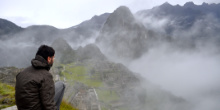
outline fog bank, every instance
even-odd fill
[[[220,64],[219,60],[220,58],[219,54],[215,54],[209,50],[191,51],[172,51],[165,46],[163,47],[153,48],[151,49],[139,59],[135,60],[128,65],[129,69],[140,74],[144,78],[162,87],[161,88],[171,92],[175,95],[182,97],[196,105],[195,110],[217,110],[220,106],[218,103],[220,100],[220,88],[219,83],[220,73],[219,75],[220,68]]]

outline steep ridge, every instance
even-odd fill
[[[66,91],[64,96],[67,101],[76,107],[89,109],[93,105],[91,105],[94,100],[89,94],[91,89],[97,91],[98,98],[98,102],[103,109],[121,109],[123,108],[127,110],[142,110],[147,108],[150,109],[160,109],[179,110],[190,109],[190,104],[182,98],[174,96],[174,95],[158,87],[151,83],[146,81],[145,85],[141,85],[143,79],[139,76],[137,76],[122,64],[109,61],[104,56],[101,52],[98,47],[93,44],[89,44],[76,50],[73,50],[76,54],[74,58],[75,60],[70,63],[64,64],[55,64],[52,71],[55,76],[56,74],[60,76],[58,79],[66,81],[67,86]],[[67,42],[64,42],[60,44],[55,46],[62,50],[66,50],[66,46],[63,46],[63,43],[67,44]],[[157,106],[159,105],[165,105],[163,106]],[[58,42],[54,44],[59,44]]]
[[[98,47],[94,44],[89,44],[84,47],[79,47],[76,51],[78,58],[77,60],[80,61],[82,61],[90,59],[103,60],[107,60],[107,59],[102,53]]]
[[[84,46],[92,42],[94,42],[94,40],[97,36],[97,34],[109,15],[108,13],[99,16],[95,16],[91,19],[80,24],[75,27],[70,28],[66,29],[58,29],[52,26],[44,25],[38,25],[30,26],[19,31],[14,32],[10,27],[9,32],[4,31],[4,32],[0,30],[3,34],[0,34],[0,62],[0,67],[7,66],[25,67],[29,65],[29,61],[27,64],[27,61],[31,60],[32,56],[34,55],[37,48],[38,47],[43,44],[51,45],[56,39],[61,38],[65,40],[69,43],[71,47],[75,49],[79,47],[80,46]],[[15,24],[8,21],[3,19],[4,20],[0,20],[5,22],[0,24],[1,25],[3,30],[4,29],[11,26],[16,28],[18,27],[13,25]],[[16,56],[12,54],[12,53],[16,53]],[[13,61],[17,61],[16,63]],[[12,33],[14,34],[9,34]]]
[[[84,43],[84,42],[88,41],[88,43],[91,43],[90,39],[95,39],[97,36],[99,32],[109,15],[109,13],[105,13],[103,14],[98,16],[96,15],[94,16],[89,20],[83,22],[78,25],[65,29],[61,30],[60,35],[67,40],[69,41],[67,42],[72,42],[72,43],[80,45],[80,43]],[[77,48],[77,46],[74,47]]]
[[[65,29],[57,29],[56,27],[45,25],[36,25],[30,26],[26,28],[22,28],[13,23],[9,21],[4,19],[0,19],[0,36],[4,37],[4,39],[10,40],[11,38],[15,38],[17,41],[22,42],[22,40],[28,39],[35,44],[40,44],[44,43],[48,44],[52,44],[53,41],[58,38],[61,37],[69,41],[70,42],[77,43],[81,43],[86,40],[93,37],[96,37],[98,32],[100,31],[100,29],[105,22],[107,18],[109,15],[109,13],[106,13],[99,16],[95,16],[93,17],[89,20],[83,22],[78,25]]]
[[[3,39],[2,37],[3,35],[12,34],[16,33],[22,30],[24,28],[22,28],[11,22],[7,20],[3,19],[0,18],[0,39]],[[4,39],[6,39],[7,39],[7,37],[6,35]]]
[[[58,38],[53,42],[51,46],[55,49],[56,53],[56,58],[58,62],[66,64],[68,63],[75,62],[82,62],[88,60],[107,60],[107,59],[102,53],[98,47],[94,44],[89,44],[84,47],[81,47],[81,46],[77,49],[76,50],[72,49],[70,45],[69,45],[67,41],[62,38]]]
[[[167,34],[171,35],[174,31],[178,29],[182,30],[186,30],[192,28],[197,21],[200,21],[206,19],[207,16],[212,16],[218,20],[219,23],[220,21],[220,15],[218,11],[219,9],[220,11],[220,4],[210,4],[204,3],[201,5],[196,5],[192,2],[188,2],[183,5],[184,6],[177,5],[173,6],[167,2],[159,6],[155,7],[151,9],[138,11],[136,14],[137,16],[143,18],[141,19],[146,19],[150,17],[152,17],[158,21],[160,21],[164,19],[168,19],[168,23],[165,25],[165,29],[167,33]],[[145,22],[143,23],[147,26]],[[208,26],[210,26],[209,24]],[[212,25],[211,27],[213,27]]]
[[[120,6],[122,7],[117,8],[109,17],[103,27],[99,35],[99,36],[96,40],[96,42],[106,55],[112,55],[107,57],[115,57],[128,59],[132,59],[140,57],[143,53],[147,51],[147,39],[151,37],[149,33],[142,24],[136,21],[133,15],[130,10],[126,7],[124,6]]]
[[[76,54],[71,47],[67,42],[67,41],[62,38],[59,38],[57,39],[53,42],[51,46],[54,48],[56,53],[55,54],[55,58],[56,58],[58,62],[64,63],[68,63],[76,60],[75,59]]]
[[[105,13],[99,16],[96,15],[94,16],[89,20],[83,22],[78,25],[68,28],[67,30],[75,30],[76,33],[80,35],[83,35],[85,37],[91,36],[93,34],[99,32],[99,31],[102,27],[108,17],[109,17],[110,13]]]

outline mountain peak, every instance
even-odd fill
[[[127,7],[125,6],[121,6],[119,7],[114,11],[126,11],[124,12],[129,11],[131,10]]]
[[[172,5],[168,2],[166,2],[161,5],[170,5],[168,6]]]
[[[0,35],[2,35],[11,33],[15,33],[23,29],[24,28],[22,28],[18,26],[14,23],[5,19],[0,18]]]
[[[159,7],[163,10],[172,10],[173,6],[174,5],[169,4],[171,3],[166,2],[160,6]]]
[[[101,60],[105,60],[107,59],[97,46],[94,44],[89,44],[84,47],[79,47],[77,50],[77,54],[78,58],[76,58],[80,61],[92,59]]]
[[[134,17],[133,16],[129,8],[125,6],[121,6],[119,7],[114,11],[112,15],[118,16],[122,16],[126,18],[130,17]]]
[[[65,63],[63,64],[69,63],[75,60],[75,54],[73,50],[66,40],[60,37],[61,38],[57,38],[56,41],[55,39],[51,46],[55,49],[55,55],[58,62]]]
[[[62,50],[72,50],[71,46],[68,44],[66,40],[60,37],[61,38],[57,38],[56,41],[55,39],[51,46],[55,48],[55,49]]]
[[[202,6],[208,6],[209,4],[205,2],[204,3],[203,1]]]
[[[131,17],[132,15],[132,14],[129,8],[125,6],[121,6],[119,7],[113,12],[116,16],[120,15],[126,17]]]
[[[186,2],[184,5],[184,7],[191,7],[195,6],[194,2],[190,1],[192,2]]]
[[[130,9],[124,6],[120,6],[122,7],[117,8],[109,17],[103,27],[96,41],[99,46],[103,48],[108,48],[106,51],[107,54],[113,53],[114,55],[108,57],[118,57],[130,60],[131,59],[136,58],[140,56],[142,51],[138,51],[143,49],[144,52],[146,47],[146,41],[144,44],[143,42],[147,40],[145,36],[147,36],[146,30],[144,26],[136,20],[134,16],[131,12]]]
[[[166,2],[161,5],[163,7],[168,7],[172,6],[170,3]]]
[[[135,19],[129,8],[128,8],[125,6],[121,6],[118,8],[110,15],[109,16],[104,25],[104,28],[101,30],[103,31],[111,29],[117,30],[122,28],[126,22],[127,23],[134,22],[134,18]],[[115,28],[110,28],[110,27],[114,27]]]

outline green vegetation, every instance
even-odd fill
[[[125,107],[122,107],[118,108],[118,110],[127,110],[129,109]]]
[[[70,105],[72,104],[70,104],[64,100],[63,100],[60,107],[60,110],[78,110],[72,106]]]
[[[0,84],[0,109],[6,108],[11,106],[15,105],[15,88],[12,86],[7,84],[1,83]],[[64,100],[63,100],[60,107],[60,110],[78,110],[76,109]]]
[[[101,106],[101,110],[109,110],[106,108]]]
[[[107,102],[107,103],[113,101],[115,101],[119,99],[119,97],[115,91],[107,90],[101,90],[97,89],[96,91],[98,95],[100,101]]]
[[[2,83],[0,83],[0,109],[15,105],[15,88],[13,86]]]
[[[106,88],[106,87],[103,80],[102,82],[102,73],[93,67],[93,65],[91,64],[84,65],[80,63],[78,63],[72,62],[74,63],[66,64],[61,64],[63,70],[61,72],[61,79],[64,79],[65,76],[66,82],[67,82],[71,85],[74,86],[75,83],[78,82],[85,84],[86,86],[96,88],[96,91],[100,102],[105,103],[106,106],[101,105],[102,110],[107,110],[110,106],[111,108],[111,103],[112,103],[119,100],[120,98],[120,97],[115,90],[113,90]],[[110,74],[115,72],[117,70],[109,69],[110,70],[101,71],[107,73],[105,74]],[[120,108],[120,110],[124,110],[124,108]]]
[[[88,86],[91,87],[101,87],[102,85],[102,81],[97,79],[101,79],[100,78],[99,74],[94,73],[92,76],[91,73],[88,72],[89,69],[83,66],[76,66],[73,62],[72,64],[64,65],[62,66],[65,66],[65,71],[64,71],[61,73],[63,77],[64,76],[69,83],[70,81],[73,86],[74,84],[74,82],[79,82],[83,83]]]

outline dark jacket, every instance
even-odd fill
[[[31,62],[32,64],[32,66],[28,67],[21,72],[16,76],[16,88],[15,86],[16,93],[15,91],[16,104],[18,108],[18,110],[56,110],[54,99],[55,92],[55,88],[53,78],[51,74],[50,72],[49,74],[50,66],[47,62],[43,57],[37,55]]]

